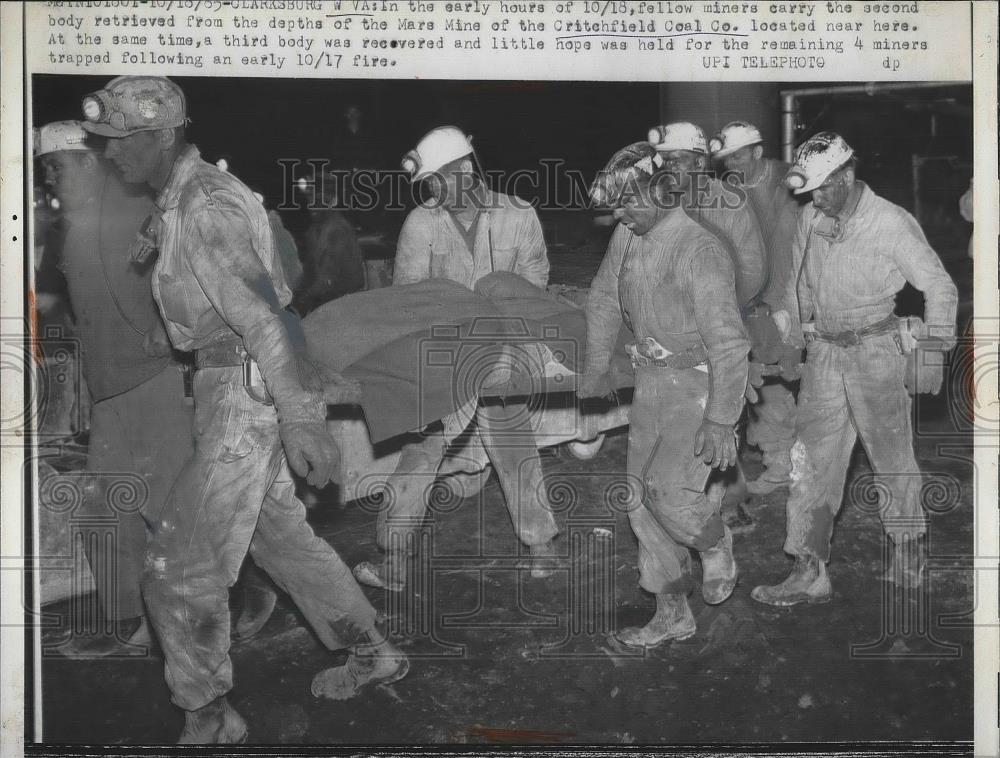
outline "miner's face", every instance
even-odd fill
[[[854,168],[846,168],[838,171],[826,179],[821,186],[812,191],[812,198],[815,207],[828,217],[836,217],[844,210],[855,181]]]
[[[699,153],[686,150],[671,150],[660,153],[663,160],[663,169],[669,178],[669,182],[675,189],[686,191],[691,185],[695,174],[705,169],[705,157]]]
[[[128,136],[117,138],[108,138],[104,153],[106,158],[111,161],[127,183],[149,183],[149,179],[157,172],[165,155],[161,148],[161,141],[157,131],[142,131]]]
[[[659,203],[655,201],[653,192],[649,181],[644,179],[637,179],[629,182],[622,193],[618,206],[614,212],[615,218],[638,236],[642,236],[652,229],[660,218],[663,212]]]
[[[746,179],[754,175],[757,162],[761,160],[763,151],[760,145],[752,145],[740,148],[723,159],[723,163],[727,171],[738,172]]]
[[[71,210],[82,207],[95,195],[95,173],[97,169],[97,157],[89,152],[77,151],[58,151],[41,156],[41,162],[44,173],[44,183],[50,193],[56,197],[64,209]]]
[[[437,171],[429,175],[426,179],[427,186],[434,199],[440,207],[453,211],[468,208],[472,200],[471,191],[475,183],[471,161],[466,158],[462,158],[447,164]]]

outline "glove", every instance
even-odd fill
[[[700,456],[704,464],[723,470],[737,463],[737,452],[736,437],[733,425],[718,423],[705,419],[695,435],[694,442],[694,456]]]
[[[311,485],[318,488],[325,486],[339,470],[341,458],[339,448],[327,429],[324,421],[297,421],[279,423],[279,435],[283,444],[289,465],[295,473],[304,478]]]
[[[910,395],[921,394],[928,394],[937,395],[941,390],[944,377],[944,354],[937,351],[918,349],[914,349],[906,356],[906,367],[904,377],[904,384]]]
[[[750,404],[758,402],[759,396],[756,390],[762,386],[764,382],[765,370],[765,365],[758,362],[751,361],[748,365],[748,379],[745,391],[745,398]]]

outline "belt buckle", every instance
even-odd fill
[[[851,329],[838,334],[836,342],[840,347],[853,347],[859,345],[861,342],[861,337],[856,330]]]

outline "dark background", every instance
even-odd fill
[[[618,147],[644,138],[652,124],[688,118],[700,123],[710,135],[723,124],[707,123],[709,100],[718,96],[712,83],[668,84],[633,82],[592,82],[274,79],[254,78],[175,77],[188,99],[189,135],[207,160],[229,155],[236,174],[271,200],[282,197],[281,158],[329,158],[335,155],[345,106],[355,102],[363,108],[365,128],[377,142],[383,160],[379,168],[398,168],[399,160],[429,128],[453,123],[471,134],[484,170],[509,172],[538,167],[540,159],[561,159],[590,179]],[[842,133],[861,158],[861,174],[879,193],[913,211],[913,155],[953,156],[957,163],[948,170],[930,165],[920,184],[932,205],[942,205],[943,220],[957,220],[957,199],[968,185],[972,162],[971,85],[959,84],[945,89],[853,95],[814,96],[801,100],[797,141],[826,128]],[[81,97],[107,84],[108,77],[37,75],[33,77],[32,116],[35,124],[81,116]],[[748,115],[742,117],[777,124],[780,88],[811,85],[764,85],[746,84]],[[779,133],[766,134],[770,154],[778,156]],[[718,88],[739,89],[740,85],[721,83]],[[521,194],[531,194],[528,185],[520,184]]]

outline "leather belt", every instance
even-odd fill
[[[195,369],[241,366],[247,360],[248,356],[242,341],[226,341],[203,348],[194,350]]]
[[[805,339],[827,342],[842,347],[850,347],[859,345],[866,337],[897,331],[899,319],[894,314],[882,320],[856,330],[846,330],[839,332],[824,332],[816,330],[804,331]]]

